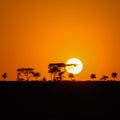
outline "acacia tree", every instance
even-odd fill
[[[2,76],[3,79],[5,80],[7,77],[7,73],[3,73]]]
[[[115,72],[114,71],[111,75],[114,80],[116,80],[118,74]]]
[[[58,63],[50,63],[48,66],[48,70],[49,68],[48,73],[51,73],[51,80],[54,80],[55,81],[59,79],[60,80],[62,80],[63,76],[63,75],[66,71],[66,68],[64,67],[69,66],[76,66],[76,64],[72,64]]]
[[[93,81],[96,77],[96,75],[95,74],[91,74],[90,77]]]
[[[20,80],[24,80],[24,77],[28,82],[32,76],[33,77],[37,78],[41,75],[40,74],[39,72],[34,72],[34,68],[21,68],[17,69],[18,74],[17,72],[17,79]]]

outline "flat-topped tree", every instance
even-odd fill
[[[63,76],[63,75],[66,71],[65,67],[68,66],[76,66],[76,64],[72,64],[58,63],[50,63],[48,66],[48,70],[49,68],[48,73],[51,73],[51,80],[54,80],[55,81],[59,79],[60,80],[62,80]]]
[[[18,74],[17,72],[17,75],[18,80],[19,80],[24,78],[20,78],[20,76],[23,77],[25,77],[27,81],[29,81],[31,77],[35,77],[36,78],[40,76],[40,73],[38,72],[34,72],[34,68],[21,68],[17,69]]]

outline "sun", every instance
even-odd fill
[[[83,64],[82,61],[77,58],[71,58],[65,63],[69,65],[70,63],[71,65],[70,66],[66,66],[66,69],[68,73],[70,73],[77,74],[81,72],[83,68]],[[73,65],[72,66],[72,64],[73,64]]]

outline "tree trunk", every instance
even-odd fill
[[[28,71],[26,75],[27,81],[29,81]]]

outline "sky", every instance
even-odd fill
[[[85,80],[90,79],[90,74],[95,73],[98,80],[103,75],[108,75],[111,80],[111,72],[118,72],[118,80],[120,77],[120,46],[120,0],[0,0],[0,77],[4,72],[8,72],[8,80],[15,80],[17,72],[16,71],[17,68],[26,67],[30,67],[34,68],[41,73],[41,78],[45,77],[50,80],[50,75],[48,72],[48,64],[53,63],[66,62],[70,58],[76,58],[80,59],[83,63],[83,71],[74,77],[78,80]],[[67,78],[67,72],[66,74],[66,80]]]

